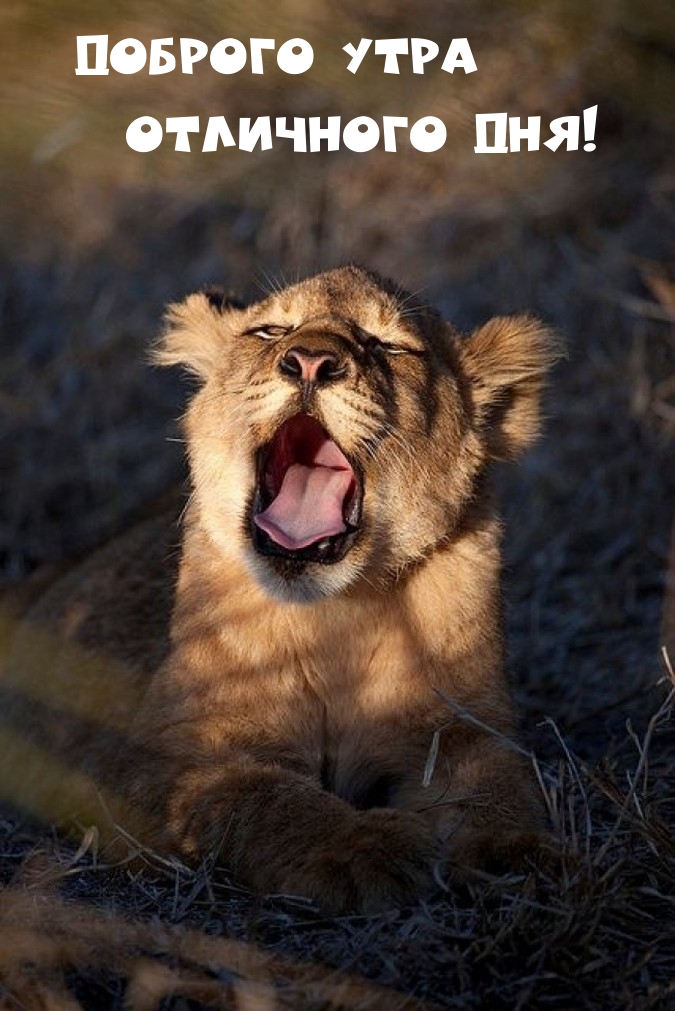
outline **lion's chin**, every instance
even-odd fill
[[[255,487],[250,508],[250,534],[255,553],[271,560],[274,568],[288,583],[299,583],[308,565],[330,566],[343,561],[356,542],[360,531],[363,497],[363,479],[358,469],[348,458],[317,419],[308,414],[297,414],[284,422],[271,439],[257,454]]]
[[[353,564],[349,558],[335,565],[318,564],[307,561],[300,562],[296,559],[284,559],[278,556],[266,556],[256,551],[248,551],[246,557],[248,569],[258,586],[275,602],[289,604],[312,604],[338,595],[345,591],[357,581],[361,570],[360,563]]]

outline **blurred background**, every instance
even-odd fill
[[[14,0],[0,9],[3,46],[0,162],[0,586],[16,581],[42,563],[76,556],[120,530],[139,508],[184,475],[176,424],[187,394],[179,377],[156,374],[145,363],[147,344],[159,329],[164,304],[214,282],[253,298],[274,283],[352,259],[393,277],[467,330],[496,314],[530,308],[562,332],[570,355],[555,374],[547,405],[546,437],[521,467],[497,474],[507,531],[506,601],[511,669],[523,707],[526,733],[537,740],[537,721],[551,713],[588,758],[607,753],[615,729],[650,712],[652,688],[664,671],[659,651],[675,608],[665,597],[674,487],[675,373],[674,149],[675,9],[669,0],[424,0],[233,2],[158,0]],[[172,135],[154,153],[136,154],[124,142],[128,123],[143,114],[158,118],[225,115],[235,131],[239,116],[383,116],[440,116],[449,130],[446,145],[431,155],[415,151],[399,132],[399,152],[293,154],[291,141],[277,140],[272,151],[224,149],[205,155],[195,135],[192,154],[174,152]],[[76,35],[109,34],[111,46],[121,39],[197,38],[211,46],[224,37],[305,38],[315,49],[313,68],[298,77],[278,72],[273,53],[265,54],[265,75],[220,76],[203,60],[193,74],[76,77]],[[550,120],[597,104],[596,151],[475,155],[475,113],[542,116],[543,140]],[[344,45],[362,38],[422,37],[438,42],[441,55],[418,77],[403,56],[400,76],[382,74],[383,60],[370,51],[356,75],[348,73]],[[479,70],[471,75],[440,70],[451,38],[468,37]]]

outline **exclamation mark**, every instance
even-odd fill
[[[594,139],[597,115],[597,105],[583,110],[584,128],[584,133],[587,143],[584,144],[584,151],[592,151],[596,149]]]

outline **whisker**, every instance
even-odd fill
[[[424,292],[428,290],[428,286],[423,286],[418,289],[408,292],[404,292],[403,288],[399,288],[397,292],[397,304],[400,310],[409,305],[420,295]]]
[[[260,279],[256,277],[256,283],[266,296],[278,295],[282,293],[283,289],[277,280],[265,270],[261,268],[260,273],[267,287],[263,285]]]
[[[411,463],[416,462],[413,450],[408,444],[404,442],[400,434],[393,429],[390,423],[384,422],[383,427],[388,438],[404,452],[408,457]]]
[[[188,497],[180,513],[177,521],[177,525],[181,526],[183,524],[184,520],[189,508],[195,499],[196,497],[196,489],[193,488]]]

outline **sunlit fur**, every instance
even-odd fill
[[[349,267],[306,280],[244,309],[216,306],[206,295],[194,295],[169,311],[167,331],[155,357],[162,364],[183,364],[204,382],[188,411],[186,428],[195,490],[195,513],[225,558],[240,558],[268,592],[282,600],[311,600],[341,592],[361,577],[382,587],[451,537],[472,498],[475,483],[496,443],[504,442],[501,455],[516,455],[535,435],[541,377],[551,353],[550,338],[537,322],[524,318],[493,321],[466,343],[436,313],[361,269]],[[280,376],[276,366],[286,350],[299,342],[304,347],[346,353],[353,347],[352,369],[344,382],[317,387],[308,408],[366,476],[363,535],[344,560],[334,565],[309,564],[295,579],[281,578],[273,565],[255,553],[248,535],[246,514],[255,480],[255,452],[271,440],[283,421],[304,409],[299,389]],[[504,436],[482,430],[481,416],[520,386],[525,387],[522,402],[514,403],[499,427]],[[294,328],[288,335],[269,341],[250,332],[265,323]],[[362,352],[370,336],[391,348]]]
[[[21,767],[25,804],[62,820],[89,817],[102,797],[107,812],[158,850],[196,860],[216,850],[240,878],[261,890],[301,892],[333,911],[385,908],[421,894],[436,873],[519,860],[542,840],[540,802],[529,769],[514,743],[514,715],[502,671],[499,530],[487,487],[490,461],[517,457],[537,435],[541,386],[558,349],[547,329],[531,317],[499,318],[463,337],[434,311],[366,270],[349,266],[302,281],[243,309],[204,293],[170,308],[155,360],[188,369],[200,382],[184,419],[193,487],[183,525],[180,562],[165,549],[178,530],[154,520],[110,546],[38,598],[6,613],[26,615],[3,662],[5,745]],[[256,458],[285,420],[302,411],[316,417],[364,479],[362,528],[351,550],[336,564],[284,564],[256,552],[251,537],[251,505],[256,483]],[[310,351],[339,353],[347,364],[344,378],[303,390],[277,369],[282,354],[297,343]],[[90,804],[84,803],[83,769],[96,781]],[[13,796],[10,762],[4,763],[4,790]],[[69,791],[67,768],[78,778]]]

